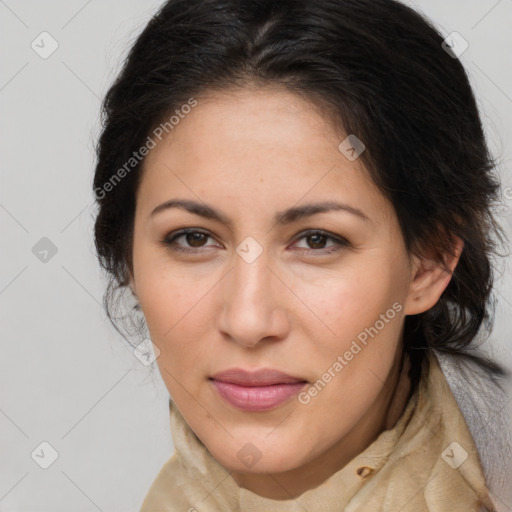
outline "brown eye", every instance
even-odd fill
[[[327,241],[328,237],[322,234],[314,234],[306,236],[308,243],[312,248],[316,249],[320,249],[324,248],[325,244]]]
[[[198,253],[202,247],[206,248],[210,246],[205,243],[212,236],[207,233],[195,229],[179,230],[175,233],[171,233],[160,243],[165,247],[174,251],[194,253]],[[305,240],[307,244],[307,248],[299,247],[302,252],[314,254],[330,254],[338,251],[343,247],[351,247],[350,243],[345,239],[341,237],[331,235],[321,231],[315,230],[304,233],[298,240]],[[185,243],[179,242],[180,239],[184,239]],[[330,241],[331,245],[327,245]]]
[[[174,251],[189,252],[196,252],[203,247],[208,247],[205,242],[212,237],[206,233],[195,229],[188,229],[186,230],[181,230],[168,235],[160,242],[164,247],[169,248]],[[183,241],[179,242],[182,238],[185,242],[184,244]]]
[[[341,237],[331,235],[321,231],[315,230],[304,233],[298,240],[305,240],[308,247],[298,247],[302,252],[314,254],[317,253],[320,255],[330,254],[338,251],[344,247],[350,247],[350,243],[345,239]],[[332,245],[325,245],[329,243],[330,241]]]
[[[208,238],[204,233],[198,232],[194,232],[192,233],[188,233],[184,235],[186,240],[187,240],[187,243],[193,247],[201,247],[203,242]]]

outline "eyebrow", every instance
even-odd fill
[[[347,204],[330,201],[313,203],[287,209],[276,213],[274,217],[274,222],[285,225],[293,223],[316,214],[334,211],[344,211],[358,217],[366,222],[372,222],[370,218],[361,210]],[[159,205],[150,213],[150,218],[161,212],[173,208],[179,208],[196,215],[232,226],[231,220],[221,212],[206,204],[191,200],[177,199],[171,199]]]

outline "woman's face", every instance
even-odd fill
[[[389,405],[389,379],[396,364],[404,316],[428,307],[413,300],[414,261],[407,254],[393,208],[371,182],[356,153],[338,148],[342,140],[320,114],[303,100],[283,90],[242,90],[197,98],[197,103],[148,154],[137,198],[133,253],[133,288],[141,304],[152,339],[161,352],[157,360],[164,382],[186,421],[216,459],[235,474],[258,472],[278,473],[297,469],[327,454],[357,453],[382,427],[385,404]],[[307,383],[254,388],[216,383],[211,379],[216,373],[235,368],[247,370],[276,369]],[[179,207],[155,209],[170,200],[197,204],[195,213]],[[329,202],[345,206],[316,213],[314,206]],[[185,228],[197,233],[169,239]],[[219,390],[222,386],[231,398],[226,400]],[[289,397],[279,403],[275,395]]]

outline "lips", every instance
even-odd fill
[[[210,379],[219,396],[231,405],[245,411],[264,411],[273,409],[287,402],[298,393],[307,384],[307,380],[272,369],[263,369],[253,372],[235,368],[215,374]]]
[[[289,384],[303,382],[307,382],[306,379],[289,375],[280,371],[271,369],[262,369],[252,372],[238,368],[234,368],[214,374],[211,378],[215,380],[242,386],[265,386],[279,384]]]

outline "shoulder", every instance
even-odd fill
[[[478,450],[488,487],[503,503],[509,506],[512,504],[512,445],[511,410],[512,397],[510,391],[510,379],[503,379],[497,380],[491,377],[477,363],[465,358],[434,351],[447,382],[463,415]]]

